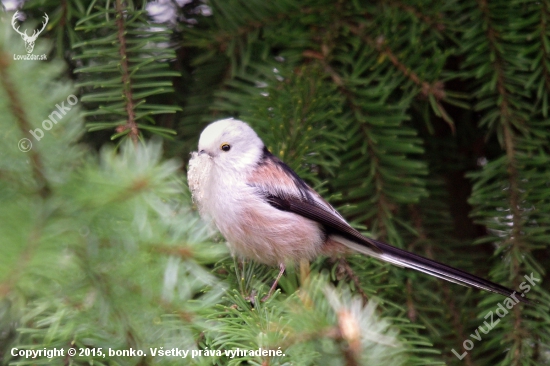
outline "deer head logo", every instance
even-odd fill
[[[27,30],[24,32],[19,31],[19,25],[16,29],[17,16],[18,12],[16,11],[12,18],[12,26],[15,31],[20,34],[23,39],[25,43],[25,47],[29,55],[33,51],[36,39],[42,33],[45,28],[47,24],[49,19],[46,13],[44,17],[45,21],[43,23],[42,27],[39,31],[35,30],[31,36],[26,35]]]

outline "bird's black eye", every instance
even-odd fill
[[[227,143],[223,143],[220,147],[222,150],[226,152],[230,150],[231,146]]]

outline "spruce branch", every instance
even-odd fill
[[[437,281],[437,286],[443,294],[444,303],[450,315],[453,330],[452,335],[456,343],[461,345],[464,340],[467,339],[462,320],[460,306],[457,306],[456,302],[452,295],[448,282],[444,281]],[[425,257],[433,260],[437,260],[433,250],[432,241],[425,226],[424,219],[419,206],[415,204],[410,204],[409,209],[413,225],[417,234],[417,239],[410,245],[409,250],[418,242],[423,243]],[[414,307],[414,300],[412,294],[412,283],[410,278],[407,282],[407,292],[410,294],[407,298],[407,307]],[[467,366],[474,366],[470,353],[466,353],[464,360]],[[417,314],[416,309],[409,309],[409,313]],[[409,316],[412,322],[416,318]]]
[[[28,119],[23,105],[19,97],[16,86],[13,83],[10,78],[9,71],[10,62],[8,56],[5,52],[0,51],[0,82],[6,93],[9,99],[9,107],[15,118],[22,134],[29,140],[33,138],[30,133],[32,126]],[[41,157],[36,149],[32,149],[26,153],[30,155],[32,171],[38,186],[38,192],[41,197],[44,198],[48,197],[51,192],[46,178],[44,174],[44,165]]]
[[[463,342],[468,336],[465,331],[464,324],[461,314],[461,305],[456,303],[448,284],[439,282],[438,286],[444,294],[444,301],[449,312],[452,324],[454,343],[459,347],[461,347]],[[466,353],[464,361],[467,366],[474,366],[475,364],[470,353]],[[426,251],[427,257],[434,260],[432,245],[428,245]]]
[[[240,38],[250,34],[268,26],[272,24],[276,24],[282,21],[288,20],[289,16],[286,12],[283,12],[269,17],[258,20],[251,19],[247,21],[245,25],[240,26],[231,33],[221,33],[215,36],[215,40],[219,45],[222,52],[226,51],[228,42],[234,39]]]
[[[69,6],[68,1],[70,0],[62,0],[61,3],[61,15],[59,23],[60,28],[64,28],[69,21],[68,16],[68,10]]]
[[[92,267],[87,259],[87,254],[78,248],[75,252],[76,256],[79,257],[84,270],[90,278],[95,288],[111,309],[114,320],[119,322],[123,327],[122,332],[125,338],[126,344],[129,347],[136,348],[139,343],[139,337],[134,330],[128,315],[123,307],[119,306],[119,302],[116,301],[115,292],[111,283],[109,276],[103,273],[99,272],[97,268]]]
[[[378,52],[381,57],[388,58],[393,65],[406,77],[420,88],[420,93],[425,97],[431,99],[434,110],[450,127],[454,134],[455,131],[454,122],[440,102],[446,98],[444,83],[441,81],[428,82],[419,77],[418,74],[402,63],[392,50],[386,44],[385,38],[382,34],[375,39],[365,34],[361,25],[356,25],[348,21],[347,26],[352,33],[362,38],[370,47]]]
[[[386,44],[385,37],[381,35],[376,38],[376,40],[365,34],[361,26],[358,26],[352,23],[347,23],[348,29],[354,34],[362,38],[369,46],[377,51],[382,56],[388,58],[395,67],[405,76],[419,86],[422,94],[426,97],[433,95],[438,101],[443,100],[446,96],[443,82],[441,81],[430,82],[423,80],[413,71],[399,60],[399,59],[395,54]]]
[[[418,313],[414,303],[413,294],[414,293],[412,280],[408,277],[406,284],[406,298],[407,316],[412,323],[413,321],[413,323],[417,321]]]
[[[373,166],[374,174],[374,183],[376,195],[376,205],[377,209],[376,213],[378,226],[377,228],[377,232],[383,240],[387,240],[387,235],[388,235],[386,222],[389,218],[389,214],[394,206],[387,196],[384,190],[385,182],[381,170],[380,160],[375,150],[376,142],[370,138],[370,133],[368,133],[368,126],[362,125],[360,129],[367,144],[367,153]]]
[[[161,24],[152,25],[148,18],[146,10],[133,3],[118,0],[113,2],[105,2],[102,7],[98,6],[89,9],[92,15],[88,14],[77,22],[75,29],[82,32],[72,45],[79,53],[72,58],[80,64],[74,72],[79,74],[78,86],[82,88],[82,100],[88,110],[85,114],[89,131],[115,130],[111,140],[123,137],[136,142],[145,132],[170,138],[176,131],[160,126],[154,126],[157,122],[153,117],[157,115],[177,112],[182,108],[157,99],[159,95],[173,93],[172,81],[168,78],[180,76],[180,72],[170,71],[169,61],[175,57],[175,51],[169,46],[171,30]],[[146,7],[146,3],[142,3],[141,7]]]
[[[547,13],[537,4],[523,8],[510,7],[507,11],[520,9],[535,14],[528,22],[514,21],[524,17],[509,13],[503,17],[502,9],[481,0],[477,5],[483,24],[484,36],[491,58],[481,57],[471,59],[479,64],[478,71],[488,63],[492,66],[490,73],[485,73],[486,82],[478,84],[481,99],[477,105],[479,110],[489,109],[483,122],[489,121],[489,127],[496,130],[503,156],[485,168],[481,174],[471,174],[481,179],[471,199],[480,206],[478,214],[489,228],[498,230],[490,238],[498,243],[497,253],[505,253],[506,262],[497,264],[494,273],[517,288],[524,278],[520,275],[526,273],[543,273],[539,258],[535,259],[531,253],[541,247],[538,243],[544,242],[547,247],[547,228],[545,214],[548,204],[546,199],[532,193],[541,188],[539,179],[547,173],[547,155],[542,147],[548,144],[547,124],[538,120],[542,115],[546,120],[548,80],[546,22]],[[504,361],[514,365],[523,364],[527,358],[532,362],[540,362],[541,358],[538,348],[548,342],[548,331],[538,327],[536,319],[545,311],[540,308],[532,312],[516,305],[511,311],[506,326],[509,331],[494,338],[510,345]],[[517,55],[517,42],[520,38],[532,42],[528,47],[533,49],[526,62],[522,55]],[[535,292],[542,298],[548,298],[545,289],[536,287]],[[502,188],[498,195],[491,192],[491,188]],[[540,37],[529,38],[535,28]],[[490,88],[482,88],[490,80]],[[496,201],[490,202],[489,196],[495,197]],[[480,212],[489,208],[487,213]]]
[[[496,56],[493,64],[497,78],[497,91],[500,96],[499,115],[504,137],[504,146],[507,159],[506,166],[510,188],[508,191],[509,207],[511,211],[512,219],[511,233],[504,243],[510,245],[511,274],[513,287],[518,288],[522,279],[520,271],[521,265],[515,252],[524,252],[528,250],[523,244],[523,223],[521,210],[519,177],[517,165],[515,142],[513,127],[513,111],[509,101],[509,97],[506,85],[503,57],[497,44],[498,40],[498,33],[492,26],[490,10],[486,0],[477,0],[481,12],[486,26],[486,34],[491,52]],[[519,364],[521,357],[521,346],[524,336],[528,331],[523,328],[521,306],[515,306],[513,310],[514,333],[508,337],[514,342],[512,359],[514,364]]]
[[[439,12],[436,17],[431,17],[423,13],[413,6],[409,5],[397,0],[392,0],[387,3],[391,6],[395,7],[404,11],[412,15],[416,18],[423,22],[431,28],[439,32],[444,31],[446,27],[442,21],[442,16]]]
[[[384,189],[385,185],[381,169],[379,157],[375,149],[377,142],[372,140],[370,128],[367,123],[360,124],[360,130],[364,139],[370,164],[371,164],[374,177],[375,199],[377,210],[376,214],[378,227],[377,232],[380,238],[387,238],[386,222],[391,208],[396,206],[387,198]],[[343,80],[333,68],[329,64],[326,60],[326,56],[314,51],[307,50],[302,54],[306,57],[311,57],[320,60],[324,69],[331,77],[334,82],[338,87],[338,90],[342,93],[351,109],[359,113],[364,113],[363,109],[360,103],[355,100],[355,93],[350,89],[345,86]]]
[[[548,43],[546,40],[548,29],[548,23],[550,16],[550,5],[549,3],[541,0],[540,4],[541,8],[540,13],[540,43],[542,50],[542,56],[541,65],[543,73],[543,77],[547,92],[550,91],[550,64],[547,62],[550,57],[550,51]]]
[[[0,282],[0,299],[5,298],[14,288],[17,283],[28,268],[31,260],[35,255],[41,239],[43,228],[41,227],[34,227],[29,234],[25,243],[25,247],[22,251],[16,262],[12,267],[13,269],[3,282]]]
[[[363,290],[361,282],[358,275],[354,271],[349,264],[345,258],[340,258],[337,262],[338,267],[347,277],[349,279],[354,283],[356,290],[360,295],[365,305],[369,300],[367,293]]]
[[[495,57],[493,65],[496,75],[496,89],[500,97],[499,110],[500,121],[504,137],[504,146],[507,158],[507,169],[510,186],[509,195],[509,204],[512,214],[512,235],[508,238],[513,249],[522,251],[521,235],[522,227],[519,193],[519,180],[516,157],[513,126],[514,113],[510,104],[509,98],[509,94],[506,88],[506,79],[503,57],[498,46],[498,32],[493,28],[492,24],[490,11],[486,0],[477,0],[478,5],[482,14],[486,27],[486,34],[491,52]],[[512,261],[516,261],[512,266],[514,279],[519,276],[519,264],[515,255]]]
[[[271,282],[271,269],[257,263],[235,272],[233,260],[221,260],[211,267],[201,268],[214,253],[227,254],[224,244],[208,240],[207,231],[193,214],[166,202],[187,202],[187,193],[154,179],[160,176],[182,176],[178,162],[167,172],[145,154],[131,161],[125,148],[86,158],[86,163],[65,152],[75,147],[77,118],[68,118],[48,132],[32,152],[20,155],[11,140],[39,125],[70,85],[50,69],[56,62],[12,62],[7,71],[29,128],[19,121],[7,88],[0,82],[0,108],[8,118],[0,119],[5,138],[0,139],[0,270],[0,296],[7,291],[13,311],[4,312],[6,300],[0,300],[0,360],[23,365],[50,361],[12,359],[8,347],[141,347],[229,350],[282,347],[287,356],[195,359],[195,363],[276,365],[389,364],[424,365],[442,359],[453,365],[543,364],[550,342],[547,282],[550,197],[548,193],[549,140],[548,93],[550,89],[549,2],[439,1],[307,2],[249,0],[170,3],[185,22],[165,26],[149,18],[150,1],[100,0],[89,3],[45,0],[22,5],[30,20],[51,13],[51,27],[39,40],[54,42],[59,58],[75,61],[65,72],[76,70],[89,130],[116,131],[111,138],[128,137],[128,150],[140,150],[135,138],[156,130],[157,114],[177,111],[176,103],[186,108],[177,125],[177,142],[163,154],[185,157],[207,122],[230,116],[250,122],[271,151],[291,166],[361,230],[369,229],[395,244],[436,260],[493,277],[496,282],[517,286],[520,274],[534,272],[545,276],[529,295],[544,303],[535,308],[516,307],[459,362],[451,353],[484,321],[483,316],[501,298],[477,292],[463,294],[462,288],[355,255],[330,267],[341,281],[331,298],[322,287],[311,289],[304,279],[327,269],[323,260],[314,261],[307,277],[290,270],[281,281],[281,291],[268,301],[251,306],[242,296],[225,288],[263,289]],[[479,228],[468,233],[484,246],[474,252],[464,241],[464,233],[454,232],[450,209],[445,207],[444,189],[451,191],[452,202],[465,205],[470,186],[466,180],[434,188],[427,167],[441,175],[469,174],[475,182],[470,202]],[[362,309],[373,304],[372,293],[385,299],[377,315],[391,316],[390,329],[402,335],[390,346],[357,345],[357,330],[377,341],[385,330],[360,324],[350,308]],[[55,216],[28,215],[37,180],[31,153],[37,153],[50,188],[47,204],[55,203]],[[64,364],[97,363],[170,364],[174,360],[149,357],[131,360],[59,358]],[[161,99],[171,90],[172,64],[185,75],[172,99]],[[446,133],[447,111],[457,121],[455,135]],[[27,258],[31,236],[36,227],[42,228],[31,256]],[[20,45],[21,39],[0,37],[0,41]],[[470,224],[455,220],[457,232]],[[471,99],[475,112],[459,99]],[[96,134],[85,137],[99,147]],[[37,73],[29,74],[29,67],[40,64]],[[54,88],[45,74],[56,75]],[[176,55],[170,49],[175,43],[181,51]],[[348,285],[357,295],[346,296]],[[62,47],[68,38],[74,48]],[[384,353],[383,360],[368,357]]]
[[[135,120],[135,109],[129,68],[128,64],[128,60],[126,40],[126,31],[124,23],[124,15],[125,9],[122,0],[116,0],[115,4],[117,33],[117,37],[119,45],[119,53],[121,58],[120,63],[125,106],[127,121],[125,125],[117,127],[116,131],[119,133],[129,130],[128,136],[137,144],[139,133],[137,124]]]
[[[421,216],[420,211],[416,205],[410,204],[408,208],[411,214],[411,219],[416,232],[417,236],[416,240],[410,243],[407,250],[414,252],[414,248],[417,242],[423,243],[427,241],[427,235],[423,225],[423,221]],[[412,282],[410,278],[408,278],[406,286],[407,300],[408,316],[411,321],[415,323],[417,316],[417,311],[415,308],[413,293]]]

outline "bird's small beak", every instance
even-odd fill
[[[204,154],[210,156],[208,157],[212,157],[212,155],[207,151],[203,149],[204,150],[200,150],[199,152],[199,156]]]

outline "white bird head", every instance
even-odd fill
[[[217,167],[242,173],[248,169],[254,167],[260,160],[263,153],[264,144],[253,129],[247,124],[239,120],[231,119],[226,119],[214,122],[207,126],[201,134],[198,147],[199,154],[207,154],[211,157],[212,161]]]

